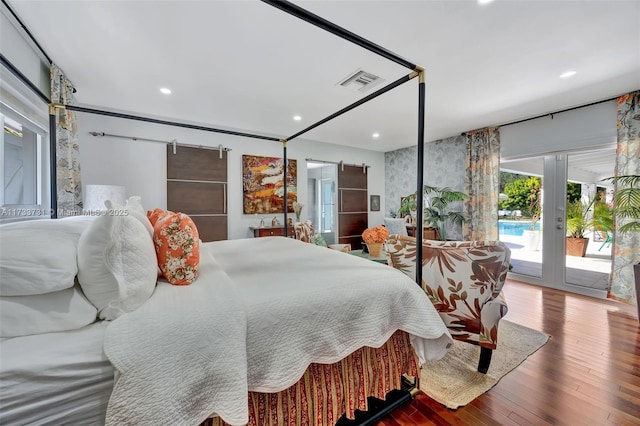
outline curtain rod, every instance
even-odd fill
[[[322,163],[329,164],[334,164],[342,166],[342,170],[344,170],[344,166],[362,167],[363,169],[373,167],[364,163],[360,164],[349,164],[345,163],[342,161],[338,162],[332,161],[322,160],[318,160],[310,158],[305,158],[305,161],[310,162]]]
[[[507,124],[501,124],[494,127],[504,127],[529,121],[541,118],[548,117],[552,119],[554,115],[570,111],[587,107],[607,102],[618,99],[616,97],[611,98],[593,102],[588,104],[573,107],[557,111],[539,115],[537,116],[528,118],[506,123]],[[466,132],[462,133],[465,134]]]
[[[25,32],[40,51],[45,57],[50,64],[54,63],[46,52],[37,41],[12,8],[7,4],[6,0],[2,0],[2,3],[7,9]]]
[[[175,155],[177,146],[184,147],[189,147],[194,148],[215,150],[226,151],[231,151],[231,149],[220,145],[216,147],[205,146],[201,145],[189,144],[177,143],[176,138],[170,141],[155,139],[138,137],[134,136],[128,136],[122,135],[110,134],[103,132],[97,132],[89,132],[92,136],[99,137],[111,137],[129,139],[136,141],[138,140],[158,143],[162,143],[168,145],[173,145],[173,152]]]

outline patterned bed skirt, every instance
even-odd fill
[[[254,392],[249,392],[249,426],[333,426],[345,412],[348,418],[354,418],[355,409],[367,410],[367,395],[383,399],[391,389],[401,389],[401,375],[406,374],[414,377],[418,375],[418,362],[411,346],[408,334],[398,330],[381,348],[363,347],[337,363],[331,364],[311,364],[297,383],[281,392],[271,394]],[[201,426],[229,426],[218,417],[204,422]]]

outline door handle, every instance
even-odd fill
[[[223,214],[227,214],[227,185],[225,182],[223,185]]]

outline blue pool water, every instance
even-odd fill
[[[499,235],[503,235],[522,236],[524,230],[530,229],[530,223],[525,221],[505,221],[499,220],[498,224],[499,228]],[[535,226],[536,231],[540,229],[540,221]]]

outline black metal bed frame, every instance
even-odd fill
[[[52,218],[57,218],[56,147],[57,136],[56,131],[57,110],[62,109],[167,125],[244,137],[281,142],[283,147],[283,155],[285,188],[284,193],[284,223],[287,223],[287,192],[286,187],[287,165],[287,142],[407,82],[415,77],[419,77],[418,96],[417,182],[417,190],[419,194],[423,185],[425,110],[425,68],[409,61],[390,51],[286,0],[261,0],[261,1],[370,51],[411,70],[411,72],[395,81],[298,132],[286,138],[277,138],[256,134],[239,132],[210,127],[101,110],[71,105],[53,104],[49,98],[44,94],[4,56],[0,54],[0,63],[45,101],[49,103],[50,162],[50,197]],[[411,399],[416,392],[419,378],[416,378],[413,389],[405,389],[401,397],[394,397],[393,402],[386,404],[377,412],[368,416],[361,424],[371,425],[405,402]],[[51,64],[52,61],[14,11],[9,6],[5,0],[1,0],[3,4],[20,24],[26,33]],[[417,224],[423,224],[423,197],[417,197]],[[416,283],[421,286],[422,276],[422,268],[416,268]],[[416,244],[417,258],[422,258],[422,244]],[[287,237],[288,231],[286,225],[283,231]],[[423,234],[417,230],[416,235]]]

